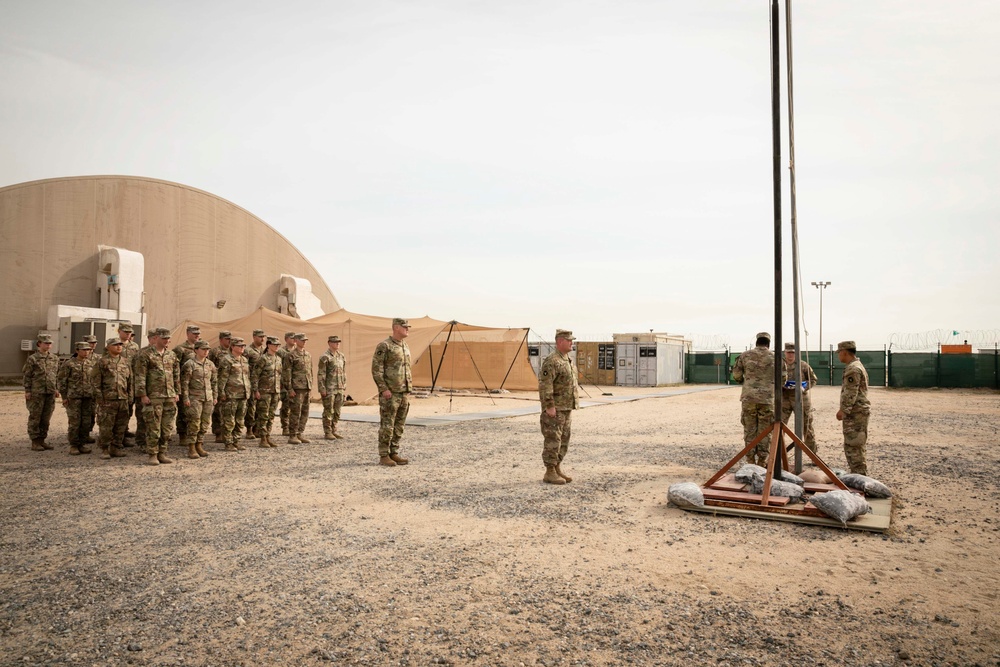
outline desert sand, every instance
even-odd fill
[[[207,460],[188,461],[174,444],[175,464],[149,467],[135,450],[114,461],[67,454],[65,412],[57,406],[49,439],[55,451],[31,452],[25,433],[26,409],[20,392],[0,392],[0,665],[432,665],[1000,665],[998,501],[1000,393],[990,391],[873,389],[868,471],[894,490],[892,528],[883,534],[685,512],[666,503],[666,490],[675,481],[704,481],[741,448],[738,387],[725,388],[593,407],[574,413],[572,447],[563,467],[575,480],[566,486],[543,485],[537,414],[406,429],[402,452],[412,463],[391,469],[377,465],[375,423],[344,422],[345,441],[324,442],[319,420],[309,420],[310,443],[227,453],[212,443]],[[410,416],[461,414],[537,406],[536,395],[443,395],[414,400]],[[820,453],[831,467],[846,467],[835,413],[840,389],[818,386],[813,393]],[[592,397],[660,391],[585,387]],[[357,405],[344,414],[375,414],[378,408]]]

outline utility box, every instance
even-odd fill
[[[681,336],[651,332],[631,334],[614,334],[615,348],[615,383],[619,386],[633,386],[650,387],[684,383],[684,354],[691,344]]]
[[[579,382],[601,386],[611,386],[616,384],[616,363],[615,352],[616,344],[612,342],[577,342],[576,347]]]
[[[75,350],[75,343],[82,340],[87,335],[94,335],[97,339],[97,354],[103,354],[105,341],[109,338],[119,336],[119,326],[124,323],[122,321],[80,317],[76,316],[59,317],[59,324],[58,337],[53,338],[57,343],[52,351],[64,357],[72,356]],[[134,335],[138,340],[143,334],[141,326],[133,325]]]

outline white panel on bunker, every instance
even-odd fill
[[[638,347],[638,343],[619,342],[616,346],[616,385],[621,386],[636,386],[636,380]]]

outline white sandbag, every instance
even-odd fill
[[[793,483],[772,479],[769,496],[787,497],[794,501],[802,501],[803,487]],[[763,492],[765,477],[759,474],[754,474],[751,480],[750,485],[752,493],[759,494]]]
[[[751,483],[754,475],[760,475],[762,479],[766,473],[766,468],[753,464],[744,464],[735,474],[735,479],[740,482],[747,483]],[[780,477],[781,481],[787,482],[801,486],[804,484],[804,480],[800,477],[786,470],[782,469]]]
[[[859,495],[845,490],[840,489],[815,495],[809,501],[828,517],[840,521],[845,527],[847,521],[871,511],[869,504]]]
[[[668,501],[679,507],[704,507],[704,497],[701,487],[692,482],[684,482],[671,485],[668,489]]]
[[[840,480],[848,487],[861,491],[867,496],[878,498],[888,498],[892,496],[891,490],[884,484],[878,480],[870,477],[858,474],[850,473],[840,476]]]

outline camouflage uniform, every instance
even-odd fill
[[[283,387],[289,392],[288,401],[290,405],[288,427],[289,436],[293,438],[300,437],[303,433],[307,424],[311,390],[313,385],[312,364],[310,353],[306,350],[297,348],[285,356],[283,363]],[[291,396],[293,390],[295,395]]]
[[[801,379],[807,384],[802,389],[802,425],[803,441],[810,450],[816,453],[817,449],[813,424],[813,410],[811,404],[810,389],[816,385],[818,381],[816,374],[807,362],[801,360]],[[796,396],[796,388],[782,388],[782,397],[781,414],[783,423],[788,424],[791,416],[794,412]],[[789,381],[795,382],[795,363],[784,361],[786,375]]]
[[[844,414],[842,425],[844,440],[844,451],[851,473],[867,475],[866,448],[870,410],[870,403],[867,396],[868,384],[868,374],[861,361],[855,358],[844,369],[840,402],[840,409]]]
[[[182,370],[187,361],[195,358],[195,354],[194,343],[186,340],[172,349],[178,360],[179,366]],[[186,435],[186,412],[183,406],[178,406],[176,421],[176,431],[181,443],[184,444]]]
[[[48,351],[44,353],[39,350],[29,356],[22,369],[24,390],[31,397],[25,399],[29,413],[27,430],[33,449],[53,448],[44,444],[47,435],[58,392],[57,377],[59,366],[59,359],[57,355]]]
[[[371,371],[379,392],[380,426],[378,433],[378,448],[380,457],[398,455],[400,441],[403,435],[405,423],[409,407],[409,395],[412,390],[411,360],[408,346],[404,340],[397,341],[391,336],[378,344],[373,356]],[[391,397],[387,399],[382,394],[387,390],[391,392]]]
[[[247,399],[246,412],[244,422],[247,433],[252,436],[256,436],[255,432],[256,412],[257,400],[251,391]],[[250,344],[245,348],[244,355],[247,359],[251,374],[251,376],[256,363],[262,354],[266,353],[266,343],[258,347],[254,344]],[[260,330],[255,330],[255,334]]]
[[[59,369],[57,380],[59,391],[62,395],[68,421],[68,438],[71,453],[89,453],[87,446],[87,437],[90,432],[95,405],[94,398],[95,392],[92,384],[91,373],[94,363],[93,357],[89,356],[85,359],[76,357],[66,360]]]
[[[136,433],[135,438],[136,446],[144,450],[146,449],[147,439],[147,431],[144,414],[141,403],[135,408],[136,399],[133,395],[133,405],[136,418]],[[154,350],[154,346],[150,344],[138,350],[134,357],[131,358],[131,369],[134,387],[137,375],[139,359],[150,351]],[[125,357],[124,350],[122,356]]]
[[[764,344],[740,354],[732,372],[734,378],[743,385],[741,393],[741,422],[744,427],[745,445],[749,444],[774,424],[774,410],[773,401],[775,362],[774,354]],[[747,461],[762,466],[766,465],[770,442],[768,438],[763,438],[754,449],[747,453]]]
[[[134,341],[130,340],[123,343],[121,357],[129,364],[130,372],[133,367],[133,361],[138,354],[140,350],[139,346]],[[130,420],[134,409],[134,397],[130,394],[128,401],[128,419],[126,422],[126,435],[128,432],[128,420]]]
[[[147,454],[165,456],[175,420],[180,389],[180,369],[177,357],[170,349],[164,349],[162,353],[152,346],[137,357],[135,377],[135,396],[141,407],[145,429],[145,449]],[[143,396],[151,401],[146,405],[142,401]]]
[[[287,389],[283,387],[280,396],[281,405],[280,414],[280,422],[282,430],[282,435],[289,435],[288,427],[289,425],[289,417],[291,410],[287,393]],[[295,348],[294,343],[290,346],[286,345],[277,350],[278,355],[283,361]]]
[[[106,354],[100,358],[91,370],[91,377],[97,399],[100,405],[99,438],[99,446],[105,454],[114,455],[114,451],[122,446],[129,418],[128,409],[133,397],[133,379],[131,365],[123,354],[116,356]]]
[[[323,408],[323,422],[324,432],[327,436],[339,437],[337,430],[345,395],[346,385],[346,358],[340,351],[334,352],[328,349],[319,359],[318,364],[317,384],[322,396]]]
[[[222,433],[227,449],[241,449],[245,448],[239,443],[242,434],[242,428],[245,415],[247,398],[251,393],[250,371],[247,358],[241,354],[237,357],[230,353],[222,357],[218,371],[218,383],[221,409],[222,425]]]
[[[277,354],[269,354],[265,353],[259,357],[253,368],[251,376],[252,391],[261,395],[257,400],[255,428],[259,436],[270,436],[272,428],[275,411],[281,392],[283,369],[282,357]]]
[[[214,364],[206,358],[200,361],[196,357],[186,360],[181,369],[181,397],[182,409],[186,414],[185,420],[188,428],[180,443],[187,446],[194,445],[199,446],[203,444],[205,435],[210,427],[211,417],[218,394],[218,373]]]
[[[222,419],[221,415],[222,405],[221,399],[215,407],[212,414],[211,425],[212,432],[217,436],[216,441],[221,443],[224,439],[222,433]],[[215,365],[217,369],[221,369],[221,362],[223,358],[229,354],[229,347],[220,344],[210,350],[208,357]],[[220,332],[220,335],[224,333],[229,332]]]
[[[543,462],[547,467],[559,465],[567,453],[571,435],[571,424],[572,410],[579,409],[579,396],[577,371],[568,355],[555,350],[542,363],[538,380],[541,408],[540,427],[544,439],[542,455]],[[556,411],[555,417],[550,417],[545,411],[554,407]]]

